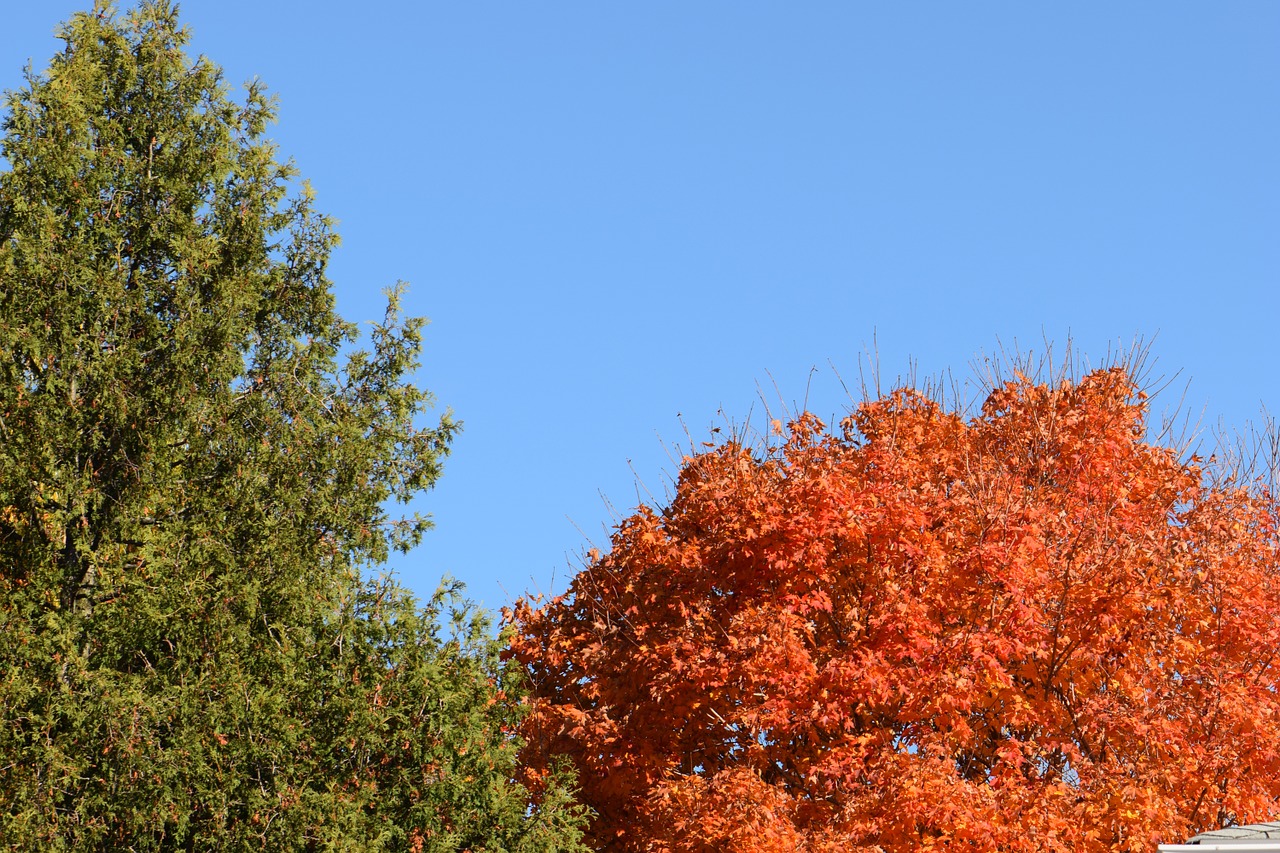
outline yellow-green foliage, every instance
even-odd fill
[[[155,0],[123,15],[104,3],[64,25],[65,50],[8,100],[2,149],[9,170],[0,173],[0,638],[0,837],[7,848],[31,850],[575,850],[583,815],[554,784],[537,802],[516,782],[512,737],[518,689],[483,621],[462,608],[448,628],[454,597],[448,588],[423,607],[389,581],[363,580],[392,548],[409,548],[429,525],[425,518],[390,518],[383,507],[431,488],[457,426],[447,416],[422,427],[429,396],[413,385],[422,321],[398,316],[396,290],[366,350],[342,354],[357,343],[355,328],[336,315],[325,265],[337,238],[262,133],[273,117],[272,101],[255,84],[240,103],[229,95],[214,64],[184,54],[187,37],[170,2]]]

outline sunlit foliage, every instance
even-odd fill
[[[264,135],[275,111],[260,84],[234,101],[211,62],[187,57],[175,5],[157,0],[123,16],[104,2],[62,27],[65,49],[7,100],[0,178],[0,704],[0,842],[9,850],[574,850],[579,813],[554,786],[536,808],[513,778],[518,685],[483,620],[459,608],[449,589],[423,607],[389,581],[366,580],[393,548],[409,549],[428,526],[426,518],[389,516],[387,502],[408,500],[434,484],[457,425],[449,418],[425,420],[430,397],[415,385],[422,320],[401,318],[393,288],[384,322],[360,350],[355,327],[337,316],[325,266],[337,237]]]
[[[1040,382],[1022,375],[996,384],[980,409],[968,416],[908,389],[866,400],[834,432],[809,413],[797,417],[769,444],[730,439],[684,459],[670,503],[641,507],[618,526],[607,554],[594,553],[566,593],[543,604],[522,601],[510,615],[519,631],[510,652],[527,668],[536,694],[525,756],[534,770],[552,753],[569,753],[581,774],[585,801],[600,813],[590,836],[599,849],[613,851],[1061,851],[1148,850],[1207,827],[1274,818],[1280,789],[1280,698],[1277,694],[1280,611],[1276,504],[1265,487],[1206,474],[1202,461],[1147,440],[1148,402],[1124,366]]]

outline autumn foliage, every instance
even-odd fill
[[[1280,810],[1280,728],[1276,657],[1280,644],[1277,507],[1265,489],[1212,474],[1212,466],[1146,440],[1147,400],[1124,368],[1044,383],[1021,377],[998,386],[971,418],[906,389],[863,404],[833,432],[809,413],[798,417],[769,442],[728,441],[684,460],[668,507],[641,507],[616,529],[608,554],[594,554],[565,595],[516,605],[511,653],[527,668],[536,697],[525,727],[527,763],[535,772],[561,753],[577,764],[584,801],[598,812],[591,841],[608,851],[1063,850],[1148,850],[1205,828],[1273,818]]]

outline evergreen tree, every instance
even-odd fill
[[[534,803],[513,777],[518,688],[483,620],[459,605],[450,586],[423,608],[390,580],[364,581],[365,571],[417,543],[429,521],[388,515],[388,501],[406,501],[434,484],[457,425],[448,416],[422,427],[429,396],[413,384],[423,321],[399,317],[396,288],[366,350],[355,350],[357,329],[337,316],[325,268],[337,237],[263,133],[274,117],[272,101],[255,82],[241,102],[230,97],[216,65],[184,54],[187,37],[171,1],[149,0],[124,16],[104,1],[63,26],[64,50],[7,99],[0,178],[0,735],[0,839],[16,850],[354,849],[576,851],[583,816],[556,781]]]

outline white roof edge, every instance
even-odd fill
[[[1157,847],[1159,853],[1207,853],[1207,851],[1226,851],[1230,853],[1261,853],[1265,851],[1272,853],[1280,853],[1280,840],[1260,840],[1249,840],[1214,842],[1197,844],[1162,844]]]

